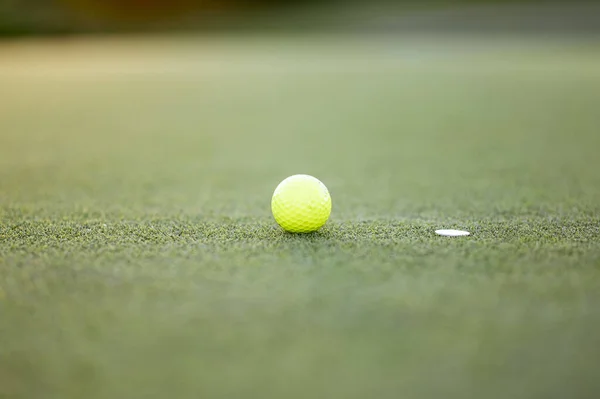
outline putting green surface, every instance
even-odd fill
[[[407,38],[295,38],[271,39],[84,39],[38,43],[3,43],[0,50],[0,398],[253,398],[593,398],[600,392],[600,46],[597,42]],[[332,217],[320,233],[291,236],[276,226],[270,213],[271,193],[283,178],[296,173],[312,174],[327,184],[333,199]],[[467,229],[473,236],[457,238],[435,236],[435,228]]]

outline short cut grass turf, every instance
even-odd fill
[[[225,39],[72,40],[67,42],[2,44],[0,56],[0,398],[274,398],[594,398],[600,396],[600,111],[600,46],[597,42],[394,38],[297,38]],[[322,231],[307,235],[287,235],[273,223],[269,207],[272,191],[283,178],[296,173],[314,174],[328,186],[333,198],[333,216]],[[433,230],[440,228],[467,229],[473,236],[460,238],[438,237]]]

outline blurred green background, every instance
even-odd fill
[[[598,32],[600,24],[600,8],[593,2],[561,2],[546,0],[531,1],[515,0],[428,0],[424,1],[408,0],[344,0],[101,0],[3,0],[0,4],[0,35],[6,36],[42,34],[69,34],[87,32],[113,32],[181,30],[198,30],[202,31],[246,29],[308,30],[315,29],[364,29],[369,30],[392,29],[458,29],[530,31]]]

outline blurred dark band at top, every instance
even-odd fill
[[[157,29],[166,28],[181,27],[194,29],[211,26],[221,26],[223,20],[234,14],[237,20],[255,11],[270,10],[289,5],[306,5],[332,2],[332,0],[0,0],[0,37],[27,34],[70,33],[93,31],[136,30],[150,26]]]
[[[181,14],[199,10],[220,10],[229,8],[242,6],[243,1],[233,0],[60,0],[65,7],[76,13],[91,18],[109,19],[113,18],[122,19],[156,19],[167,18]]]
[[[468,33],[499,31],[517,33],[541,32],[600,33],[600,3],[588,1],[520,0],[269,0],[0,0],[0,37],[25,35],[162,30],[259,30],[263,29],[283,31],[296,30],[348,30],[364,32],[397,32],[402,31],[451,32],[459,31]]]
[[[189,13],[219,11],[224,12],[228,10],[239,11],[276,7],[280,5],[325,2],[317,0],[60,0],[68,7],[78,13],[82,13],[89,17],[108,19],[112,18],[140,20],[147,19],[162,19]]]

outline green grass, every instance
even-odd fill
[[[501,40],[479,41],[406,38],[380,41],[314,38],[267,39],[170,39],[3,44],[0,49],[0,395],[5,398],[441,398],[591,398],[599,395],[600,339],[600,47],[594,42]],[[332,218],[321,232],[307,235],[287,235],[275,225],[270,214],[270,195],[280,180],[293,173],[315,174],[329,187],[334,203]],[[435,228],[463,228],[472,232],[471,238],[436,237]]]

